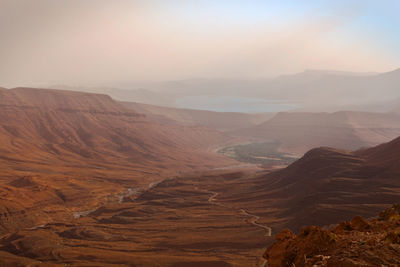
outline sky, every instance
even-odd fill
[[[46,84],[89,85],[113,84],[122,81],[156,81],[198,78],[253,79],[265,78],[302,71],[308,69],[338,70],[362,72],[383,72],[392,70],[400,67],[400,0],[338,0],[332,1],[314,0],[278,1],[244,0],[112,0],[0,0],[0,87],[31,86]]]

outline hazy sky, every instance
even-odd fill
[[[321,0],[271,1],[241,0],[97,0],[0,0],[0,86],[11,86],[60,83],[73,85],[98,84],[105,82],[139,80],[167,80],[193,78],[252,78],[269,77],[281,74],[299,72],[305,69],[329,69],[359,71],[387,71],[400,67],[400,0],[362,0],[358,1],[344,0],[325,1]]]

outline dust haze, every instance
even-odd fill
[[[5,87],[26,86],[42,86],[58,84],[86,86],[91,85],[115,85],[122,81],[163,81],[199,78],[249,79],[274,77],[284,74],[296,73],[309,69],[337,70],[360,72],[382,72],[395,69],[399,64],[399,57],[394,58],[381,41],[368,34],[363,24],[353,35],[344,29],[362,14],[368,6],[368,2],[356,1],[351,4],[325,4],[295,13],[296,5],[286,7],[284,14],[274,3],[255,1],[222,1],[218,5],[208,1],[130,1],[126,0],[108,1],[78,1],[20,0],[14,1],[6,0],[0,2],[0,34],[2,41],[0,45],[0,83]]]

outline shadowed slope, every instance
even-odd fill
[[[400,137],[391,142],[372,148],[354,152],[345,151],[327,148],[317,148],[306,153],[301,159],[284,169],[267,175],[260,179],[260,185],[266,190],[265,199],[279,199],[278,205],[284,210],[276,216],[288,218],[284,226],[296,230],[305,225],[326,225],[348,219],[354,214],[359,214],[365,216],[372,216],[379,210],[395,202],[400,202],[400,168],[398,164],[400,160]]]

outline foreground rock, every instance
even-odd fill
[[[342,222],[332,230],[325,230],[316,226],[304,227],[299,235],[295,235],[289,230],[284,230],[275,237],[276,242],[269,247],[265,252],[264,257],[268,262],[268,267],[283,266],[326,266],[330,267],[339,266],[353,267],[354,266],[397,266],[400,262],[400,203],[380,213],[378,218],[367,221],[358,215],[349,222]]]

